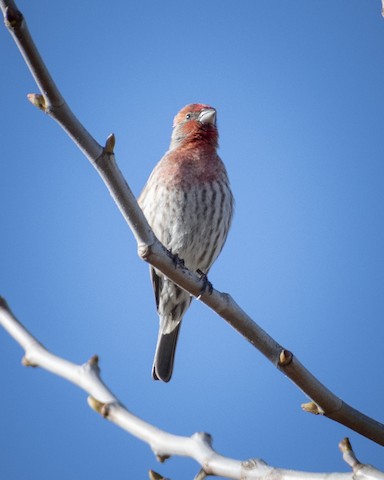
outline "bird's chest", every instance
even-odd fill
[[[182,182],[172,186],[167,185],[159,188],[157,194],[155,201],[157,206],[154,219],[152,223],[155,234],[164,245],[173,252],[176,253],[187,262],[189,258],[203,240],[207,233],[211,207],[212,196],[211,192],[212,188],[209,183],[204,183],[199,185],[193,184],[186,185]]]
[[[223,169],[222,163],[215,151],[192,148],[180,155],[179,151],[172,152],[163,159],[161,169],[162,179],[165,184],[186,189],[194,186],[198,187],[206,183],[214,181],[222,173]]]

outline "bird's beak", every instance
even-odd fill
[[[203,110],[202,110],[198,118],[199,121],[203,124],[217,125],[216,124],[216,110],[212,108],[208,108]]]

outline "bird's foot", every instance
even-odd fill
[[[169,255],[173,262],[175,268],[179,267],[182,268],[185,266],[185,263],[183,259],[179,257],[177,253],[173,253],[172,250],[169,250]]]
[[[203,282],[203,284],[199,294],[197,297],[198,301],[200,299],[203,294],[207,293],[210,295],[211,295],[213,291],[213,287],[211,282],[208,279],[207,275],[199,269],[195,272],[199,275],[200,278]]]

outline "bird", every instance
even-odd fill
[[[234,206],[234,200],[225,166],[217,153],[218,143],[217,114],[215,108],[205,104],[189,104],[180,110],[174,119],[170,145],[168,150],[154,168],[138,199],[139,204],[157,239],[178,259],[190,270],[198,272],[205,277],[224,246],[232,221]],[[168,382],[172,376],[176,346],[183,317],[192,302],[192,296],[174,283],[154,267],[149,267],[159,319],[159,331],[152,371],[153,379]]]

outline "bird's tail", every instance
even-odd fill
[[[168,333],[164,333],[160,330],[156,348],[153,366],[152,375],[155,380],[161,380],[168,383],[172,376],[175,353],[177,341],[181,324],[180,321],[175,328]]]

